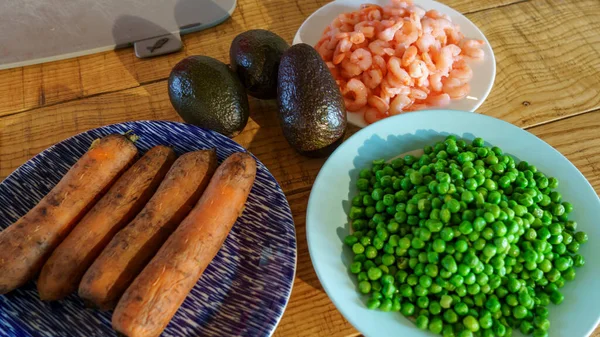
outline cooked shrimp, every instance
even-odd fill
[[[384,41],[380,40],[375,40],[369,44],[369,49],[373,54],[378,55],[386,55],[390,56],[395,54],[395,53],[394,49],[390,48],[388,43]]]
[[[415,103],[410,106],[406,108],[405,107],[405,111],[414,111],[423,110],[428,108],[428,105],[423,103]]]
[[[389,84],[398,83],[401,85],[409,85],[412,81],[411,77],[406,70],[401,67],[401,62],[399,58],[392,56],[389,60],[387,64],[389,72],[387,76],[389,82],[390,78],[393,81]]]
[[[470,81],[472,79],[473,73],[471,68],[466,62],[464,59],[460,59],[453,64],[453,69],[449,72],[450,77],[459,79],[462,83],[466,83]]]
[[[461,50],[458,46],[452,44],[443,47],[440,52],[437,58],[436,65],[437,69],[443,73],[448,73],[452,66],[454,62],[454,58],[460,54]]]
[[[370,95],[367,99],[367,104],[372,107],[377,109],[378,111],[382,113],[386,113],[389,109],[389,105],[386,101],[379,97],[374,95]]]
[[[339,40],[339,42],[337,47],[339,48],[340,52],[346,52],[350,51],[351,47],[352,47],[352,43],[348,37],[346,37],[344,38]]]
[[[425,77],[425,78],[429,76],[429,70],[426,65],[424,61],[419,60],[415,60],[409,65],[408,74],[413,78],[420,78]]]
[[[396,115],[402,113],[404,109],[410,106],[413,102],[408,96],[404,95],[397,95],[392,101],[390,104],[389,113],[391,115]]]
[[[362,33],[365,38],[373,38],[375,35],[375,28],[371,26],[357,26],[359,25],[355,26],[355,31],[361,33]]]
[[[468,83],[463,83],[458,79],[448,77],[442,81],[443,85],[443,92],[447,93],[452,99],[458,99],[463,98],[467,95],[470,90],[470,87]]]
[[[459,44],[462,39],[463,41],[464,36],[456,27],[453,29],[446,30],[447,38],[448,36],[447,42],[451,44]]]
[[[342,64],[342,69],[341,73],[342,77],[349,79],[356,76],[360,75],[362,73],[362,69],[357,64],[352,62],[347,58],[346,58],[342,61],[341,66]]]
[[[423,8],[416,6],[413,5],[409,7],[409,11],[414,14],[420,19],[424,17],[426,12]]]
[[[371,5],[368,7],[364,8],[359,12],[361,12],[360,16],[361,20],[365,20],[369,21],[380,20],[382,19],[382,11],[383,11],[380,6],[375,5]]]
[[[442,81],[443,75],[443,74],[439,72],[436,72],[431,74],[429,78],[429,82],[430,86],[434,92],[438,92],[442,91],[443,87]]]
[[[365,41],[365,37],[363,33],[359,32],[351,32],[353,33],[349,33],[350,41],[354,44],[359,44],[364,42]]]
[[[411,0],[391,0],[391,6],[397,8],[408,8],[413,5],[413,1]]]
[[[383,12],[385,16],[392,17],[403,17],[407,16],[409,12],[406,8],[396,8],[387,6],[383,8]]]
[[[387,42],[393,40],[396,33],[404,24],[404,22],[400,21],[382,31],[377,34],[377,36],[379,39]]]
[[[433,19],[437,19],[442,17],[440,12],[436,10],[428,10],[425,14],[425,16]]]
[[[381,93],[390,98],[391,98],[397,95],[408,95],[410,92],[410,87],[406,85],[394,85],[389,82],[389,78],[387,77],[382,80],[382,83],[380,87],[381,89]],[[385,97],[381,96],[383,99],[385,99]]]
[[[352,48],[351,49],[352,52],[356,50],[361,48],[366,49],[368,49],[369,42],[366,38],[362,43],[357,44],[353,44]]]
[[[429,87],[429,78],[425,76],[420,78],[419,78],[415,81],[415,85],[419,88],[425,88],[428,90],[423,90],[426,91],[428,93],[431,91],[427,88]]]
[[[350,61],[358,65],[362,71],[364,71],[370,68],[372,64],[372,56],[370,52],[363,48],[355,50],[350,57]]]
[[[317,51],[321,56],[324,60],[325,60],[329,59],[333,57],[334,51],[327,48],[326,43],[323,43],[318,49],[317,47]]]
[[[469,82],[473,76],[473,71],[469,65],[469,60],[485,57],[482,48],[484,41],[465,39],[459,25],[453,22],[448,15],[436,10],[427,11],[415,5],[412,0],[392,0],[386,7],[370,4],[361,5],[359,10],[339,15],[326,27],[315,48],[326,63],[343,94],[348,111],[353,111],[363,115],[368,124],[390,115],[422,109],[428,106],[444,106],[454,99],[460,99],[466,96],[470,89]]]
[[[413,63],[416,58],[418,50],[416,46],[409,46],[404,53],[402,57],[402,61],[401,63],[403,67],[407,67],[411,64]]]
[[[371,108],[367,108],[364,114],[364,118],[367,123],[370,124],[374,123],[386,117],[386,116],[376,109],[369,107]]]
[[[333,55],[332,63],[336,65],[341,63],[346,57],[346,53],[340,53],[336,50]]]
[[[440,107],[445,106],[449,104],[451,99],[449,95],[446,93],[442,93],[440,94],[434,95],[430,95],[425,99],[425,103],[431,105],[431,106]]]
[[[428,34],[422,34],[416,42],[415,44],[418,49],[423,53],[427,53],[431,47],[435,44],[436,40],[432,35]]]
[[[338,41],[349,37],[350,36],[348,32],[342,32],[340,31],[339,33],[335,34],[334,38],[338,40]]]
[[[354,26],[357,22],[358,24],[358,18],[356,18],[352,15],[346,14],[341,14],[337,16],[341,24],[351,24]]]
[[[326,64],[331,73],[334,78],[335,79],[340,77],[339,70],[332,62],[326,62]]]
[[[463,50],[466,56],[468,56],[474,59],[479,60],[484,58],[484,53],[482,49],[479,49],[483,46],[484,42],[484,41],[480,40],[469,39],[465,40],[462,40],[461,47]]]
[[[382,76],[385,76],[387,73],[387,64],[385,60],[382,56],[378,55],[374,55],[373,57],[372,55],[373,62],[372,66],[377,68],[378,69],[382,72]]]
[[[408,46],[416,42],[419,37],[419,32],[416,28],[414,22],[407,20],[400,30],[395,34],[394,39],[397,43],[402,44]]]
[[[433,62],[430,54],[426,52],[425,52],[421,54],[421,58],[426,65],[429,71],[429,72],[433,72],[437,69],[434,63]]]
[[[336,49],[339,43],[339,39],[336,39],[335,37],[338,33],[339,35],[339,31],[334,34],[330,34],[330,38],[326,45],[326,48],[332,50]]]
[[[428,96],[428,94],[424,91],[419,89],[413,88],[411,88],[410,91],[409,97],[414,100],[423,100],[427,98]]]
[[[380,85],[383,78],[383,75],[381,70],[376,68],[374,68],[363,72],[362,76],[362,80],[363,82],[368,88],[373,89],[377,88]]]
[[[367,103],[367,98],[368,92],[366,87],[363,82],[355,78],[351,78],[346,84],[345,90],[344,97],[346,108],[352,111],[355,111],[364,107]]]

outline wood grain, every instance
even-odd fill
[[[600,17],[600,2],[596,0],[566,1],[557,0],[535,0],[467,15],[473,22],[480,27],[492,45],[497,61],[497,76],[493,90],[479,111],[505,120],[522,127],[531,126],[599,108],[600,104]]]
[[[600,194],[600,109],[592,112],[587,113],[566,119],[531,128],[527,130],[545,141],[555,148],[570,160],[582,173],[590,183],[598,195]]]
[[[260,28],[270,29],[290,41],[304,18],[328,1],[322,0],[239,0],[234,16],[218,27],[183,37],[184,51],[154,59],[137,59],[130,48],[22,68],[0,71],[0,179],[4,178],[17,167],[36,154],[57,142],[85,130],[113,123],[134,120],[181,120],[170,105],[165,80],[174,64],[189,54],[205,54],[227,62],[229,45],[234,36],[247,29]],[[596,0],[485,0],[481,1],[449,0],[444,2],[464,13],[486,33],[496,54],[498,70],[494,90],[478,112],[501,118],[525,128],[556,148],[576,165],[600,194],[600,34],[600,3]],[[358,334],[335,308],[322,289],[310,261],[305,236],[305,214],[309,191],[325,159],[310,159],[299,155],[287,144],[280,130],[275,101],[251,100],[251,118],[246,128],[235,140],[251,151],[269,168],[288,196],[296,224],[298,244],[298,270],[289,305],[275,333],[275,337],[300,336],[348,336]],[[356,132],[357,128],[350,128],[347,137]],[[591,336],[600,337],[600,328]]]
[[[520,126],[525,127],[576,114],[596,108],[600,100],[600,57],[593,58],[586,55],[598,55],[597,44],[585,44],[585,38],[591,42],[600,42],[600,35],[589,36],[588,26],[600,28],[600,3],[588,0],[577,2],[552,2],[537,0],[533,2],[524,2],[472,14],[471,18],[482,26],[487,23],[488,35],[496,51],[499,70],[495,87],[480,112],[504,119]],[[5,176],[36,153],[56,142],[81,131],[111,123],[139,119],[179,119],[170,106],[165,80],[161,80],[126,90],[102,94],[92,91],[87,92],[92,96],[22,112],[0,119],[0,144],[6,144],[0,151],[0,176]],[[252,119],[246,130],[235,139],[265,160],[286,192],[309,189],[323,161],[318,159],[305,159],[294,152],[282,136],[278,126],[276,104],[271,101],[252,100]],[[572,25],[571,34],[582,38],[571,43],[586,56],[583,62],[573,62],[571,51],[558,52],[553,39],[541,33],[553,30],[556,22]],[[246,21],[254,20],[266,11],[277,11],[278,7],[267,1],[274,8],[264,8],[264,4],[242,2],[239,11]],[[47,101],[87,91],[72,85],[61,90],[43,91]],[[148,70],[143,72],[126,72],[118,76],[122,82],[134,82],[151,71],[153,59],[140,61]],[[112,72],[98,70],[96,75],[82,76],[84,83],[93,83],[96,77],[100,83],[118,83]],[[101,69],[101,56],[93,55],[80,62],[88,63],[92,69]],[[28,69],[27,78],[36,83],[46,81],[34,67]],[[190,39],[203,35],[210,42],[218,43],[217,30],[190,36]],[[590,16],[575,19],[582,3],[588,3]],[[9,91],[3,96],[11,96],[13,101],[24,100],[23,96]],[[528,24],[520,17],[535,18],[535,30]],[[568,77],[563,81],[559,81],[559,73],[568,76],[569,72],[580,77]],[[283,17],[295,17],[291,8],[282,12]],[[234,28],[223,25],[224,32],[232,36]],[[570,95],[555,91],[567,84],[573,84],[565,89]],[[213,53],[227,54],[227,50],[215,47]],[[499,20],[487,20],[486,12],[490,12]],[[184,55],[167,56],[173,63]],[[535,14],[536,4],[541,12],[548,11],[542,16]],[[535,45],[529,42],[528,36],[537,38]],[[17,87],[31,88],[24,81]],[[131,56],[128,62],[140,62]],[[45,130],[42,135],[32,130]],[[123,51],[119,51],[120,58],[125,58]],[[67,79],[75,76],[73,69],[70,74]],[[31,139],[23,138],[26,131]],[[519,72],[530,75],[515,76]],[[597,23],[589,22],[596,16]],[[504,15],[505,11],[511,11],[511,15]],[[39,68],[53,67],[45,64]],[[514,24],[517,29],[507,28]],[[548,57],[536,58],[538,54]],[[525,57],[533,58],[526,62]],[[526,99],[529,105],[523,105]]]
[[[296,277],[288,306],[276,331],[274,337],[345,336],[356,334],[355,329],[346,321],[326,295],[316,275],[311,263],[306,240],[305,221],[306,208],[309,194],[308,192],[302,192],[287,197],[293,214],[296,227],[297,247],[298,255]]]
[[[257,28],[269,29],[291,42],[296,31],[304,20],[317,9],[329,1],[323,0],[297,0],[292,2],[283,0],[243,0],[238,2],[238,6],[231,19],[218,26],[205,31],[183,36],[184,51],[152,59],[139,59],[135,57],[132,48],[105,52],[72,59],[21,68],[0,71],[0,116],[85,97],[132,88],[167,78],[172,67],[185,56],[195,54],[203,54],[228,62],[228,51],[231,40],[242,31]],[[503,6],[524,0],[484,0],[480,1],[458,0],[446,0],[445,3],[461,12],[470,13]]]
[[[104,95],[96,96],[24,112],[0,118],[0,178],[4,178],[20,165],[49,146],[80,132],[104,125],[133,120],[170,120],[181,121],[169,102],[165,82],[156,83]],[[245,130],[234,139],[250,150],[264,162],[287,193],[310,186],[324,159],[309,159],[298,154],[290,147],[282,134],[277,115],[276,102],[251,99],[251,118]]]

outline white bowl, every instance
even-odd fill
[[[459,24],[463,33],[467,38],[484,40],[486,45],[482,48],[485,54],[484,61],[470,62],[473,72],[473,78],[470,83],[471,91],[467,97],[461,100],[453,100],[445,109],[450,109],[466,111],[475,111],[484,102],[491,90],[496,76],[496,63],[493,51],[489,42],[477,26],[459,12],[441,3],[430,0],[414,0],[415,4],[427,10],[434,9],[451,17],[452,21]],[[330,24],[338,14],[357,10],[362,3],[370,3],[384,5],[389,4],[391,0],[338,0],[329,3],[316,11],[306,19],[297,32],[292,44],[305,43],[314,46],[319,40],[326,26]],[[363,127],[367,125],[362,115],[349,113],[348,121],[356,126]]]
[[[359,171],[376,159],[390,159],[441,140],[450,133],[469,140],[479,136],[491,144],[498,146],[516,159],[526,160],[548,175],[560,180],[559,190],[565,199],[573,204],[575,209],[570,218],[578,222],[578,229],[588,232],[590,242],[581,246],[580,252],[587,259],[585,266],[577,269],[577,278],[560,290],[565,296],[564,302],[558,306],[550,305],[550,336],[567,337],[577,337],[588,336],[598,324],[600,313],[600,292],[597,287],[600,274],[600,228],[597,217],[600,212],[600,201],[594,190],[577,168],[556,150],[532,134],[506,122],[487,116],[465,112],[445,110],[428,110],[387,118],[359,131],[343,143],[327,160],[317,177],[311,192],[306,215],[306,231],[310,256],[319,279],[329,297],[344,316],[353,326],[366,336],[396,336],[413,337],[434,335],[417,329],[410,321],[398,313],[386,313],[367,309],[364,303],[366,299],[357,292],[354,275],[349,275],[348,268],[353,253],[341,242],[349,232],[348,218],[349,200],[357,193],[355,183]]]

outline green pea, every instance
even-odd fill
[[[463,221],[459,226],[459,230],[462,234],[467,235],[473,232],[473,225],[468,221]]]
[[[572,253],[574,254],[578,253],[580,246],[579,242],[575,241],[574,241],[567,245],[567,250]]]
[[[354,262],[350,265],[350,269],[351,273],[356,274],[361,273],[362,263],[357,261],[355,262]]]
[[[557,179],[553,177],[552,177],[548,179],[548,187],[552,189],[556,189],[557,188],[559,183]]]
[[[567,281],[571,281],[575,279],[576,275],[575,269],[571,267],[567,268],[562,274],[563,278]]]
[[[367,308],[373,310],[379,308],[381,305],[381,301],[378,299],[374,299],[372,298],[367,301]]]
[[[360,282],[359,283],[358,287],[360,292],[363,294],[367,294],[371,292],[371,283],[368,281],[365,280]]]
[[[468,248],[468,244],[465,240],[461,239],[460,239],[458,240],[457,240],[454,246],[456,250],[457,251],[462,253],[466,252]]]
[[[430,331],[436,334],[440,334],[442,331],[444,326],[443,323],[442,319],[439,317],[435,317],[430,321],[429,326],[429,331]],[[430,309],[431,311],[431,306]]]
[[[356,243],[358,242],[358,238],[356,236],[352,235],[349,235],[345,237],[344,242],[346,245],[351,247]]]
[[[427,330],[429,322],[429,318],[423,315],[421,315],[416,318],[415,324],[418,328],[423,330]]]
[[[440,233],[440,238],[446,242],[447,242],[451,241],[454,237],[454,231],[451,229],[453,228],[445,227],[447,228],[443,228]]]
[[[585,260],[583,256],[578,254],[575,254],[573,258],[574,262],[574,266],[577,267],[581,267],[585,264]]]
[[[355,243],[352,247],[354,254],[360,254],[364,253],[365,249],[363,245],[359,243]]]
[[[587,233],[586,233],[582,231],[575,233],[574,238],[578,243],[582,244],[587,243],[588,239],[588,237]]]
[[[412,303],[408,302],[402,302],[402,306],[401,313],[405,316],[411,316],[413,315],[415,311],[415,307]]]
[[[395,262],[395,258],[393,255],[389,254],[386,254],[382,256],[382,261],[383,265],[388,266],[390,266],[394,264]]]
[[[476,332],[479,331],[480,327],[479,322],[475,317],[469,315],[463,318],[463,324],[465,327],[467,329],[472,332]]]
[[[452,199],[447,202],[446,203],[447,209],[452,213],[457,213],[460,209],[460,205],[459,201],[455,199]]]
[[[452,309],[448,309],[444,311],[443,318],[446,322],[452,324],[458,322],[458,316],[456,312]]]
[[[367,270],[368,277],[369,279],[374,281],[379,279],[382,277],[383,273],[381,269],[376,267],[372,267]]]
[[[463,316],[467,314],[469,309],[467,305],[463,302],[459,302],[455,304],[454,309],[454,310],[458,315]]]

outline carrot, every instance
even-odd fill
[[[156,146],[150,150],[119,178],[103,198],[90,210],[52,254],[42,269],[37,284],[39,295],[42,300],[57,300],[65,297],[77,289],[83,275],[116,233],[134,218],[137,213],[141,210],[156,190],[176,158],[175,152],[167,146]]]
[[[91,149],[83,155],[58,183],[39,203],[20,219],[0,233],[0,294],[5,294],[23,285],[35,276],[54,249],[65,237],[77,222],[106,191],[112,184],[129,166],[135,159],[137,155],[137,150],[133,143],[123,136],[119,135],[109,135],[93,143]]]
[[[236,220],[242,211],[254,181],[256,172],[256,163],[250,155],[237,152],[223,162],[216,172],[199,202],[122,296],[113,314],[112,323],[114,330],[129,337],[152,337],[159,336],[219,250]]]
[[[79,287],[79,294],[89,306],[95,306],[105,310],[113,309],[121,295],[189,212],[200,197],[207,185],[217,165],[215,150],[193,152],[185,154],[176,160],[158,189],[141,212],[136,216],[134,220],[119,231],[84,275]]]

